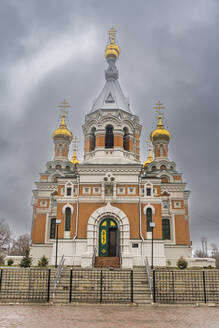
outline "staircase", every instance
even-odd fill
[[[95,268],[120,268],[120,258],[118,257],[96,257],[95,260],[95,265],[94,263]]]
[[[145,268],[146,267],[134,267],[133,270],[133,299],[134,303],[139,304],[150,304],[151,302],[151,294],[149,285],[147,275]]]
[[[53,290],[54,280],[56,269],[52,269],[51,271],[50,290],[50,301],[54,303],[61,303],[66,304],[64,303],[69,303],[70,283],[69,285],[70,277],[70,268],[66,267],[65,266],[63,270],[61,273],[58,284],[57,284],[55,292],[55,296],[53,299]]]

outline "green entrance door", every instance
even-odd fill
[[[108,218],[102,221],[99,228],[99,256],[109,257],[113,257],[118,256],[117,252],[118,248],[118,228],[117,224],[114,219]]]

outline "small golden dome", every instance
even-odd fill
[[[54,131],[52,135],[53,138],[57,136],[69,137],[72,141],[72,135],[71,131],[67,128],[65,120],[65,116],[63,114],[61,123],[59,127],[59,128]]]
[[[112,55],[116,57],[116,59],[118,59],[120,54],[120,49],[118,45],[114,43],[110,43],[109,46],[108,44],[105,50],[105,58],[112,56]]]
[[[157,128],[153,131],[151,133],[150,137],[152,142],[156,139],[162,139],[162,138],[170,140],[169,139],[171,138],[171,134],[168,130],[164,128],[162,121],[162,117],[160,114],[159,116]]]
[[[149,145],[149,152],[147,160],[143,163],[143,167],[146,168],[146,166],[152,162],[153,162],[153,158],[151,149],[151,145]]]
[[[69,161],[74,164],[79,164],[80,162],[77,157],[76,149],[74,149],[73,155],[71,160]]]

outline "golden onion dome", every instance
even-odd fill
[[[106,46],[105,53],[105,58],[112,56],[113,56],[117,57],[115,58],[118,59],[120,54],[120,50],[119,46],[115,43],[111,41],[111,43],[110,44]]]
[[[164,128],[162,121],[162,117],[163,116],[159,115],[157,128],[151,132],[151,133],[150,137],[152,142],[157,139],[164,139],[162,138],[169,140],[171,138],[171,134],[168,130]]]
[[[74,149],[73,155],[71,160],[69,161],[74,164],[79,164],[80,162],[77,157],[76,149]]]
[[[146,168],[146,166],[152,162],[153,160],[152,151],[151,150],[151,146],[149,146],[149,152],[147,160],[143,163],[143,167]]]
[[[72,141],[72,135],[71,131],[67,128],[65,120],[65,116],[63,114],[61,123],[59,127],[59,128],[54,131],[52,135],[53,138],[58,136],[67,137],[71,139]]]

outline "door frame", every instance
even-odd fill
[[[98,239],[97,237],[98,243],[98,256],[100,257],[104,257],[100,253],[100,243],[101,239],[100,230],[102,223],[106,220],[109,222],[111,219],[116,225],[116,227],[114,228],[116,231],[116,253],[115,257],[119,257],[120,255],[120,232],[119,225],[116,219],[112,216],[106,216],[100,220],[98,227]],[[107,240],[108,252],[109,250],[109,230],[110,228],[107,223],[107,230],[108,228],[107,235]],[[109,257],[109,255],[105,256],[105,257]]]

